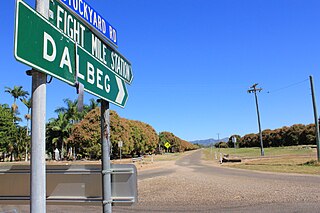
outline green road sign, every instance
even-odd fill
[[[117,105],[123,108],[128,98],[128,94],[123,80],[109,69],[100,61],[95,58],[83,48],[77,45],[57,28],[51,24],[43,17],[22,1],[17,0],[15,31],[15,49],[14,53],[16,59],[38,70],[55,77],[71,85],[74,85],[77,77],[78,81],[84,85],[84,90],[92,94]]]
[[[49,21],[55,26],[63,33],[72,40],[76,42],[98,60],[127,83],[131,84],[133,77],[131,63],[123,56],[106,42],[103,40],[101,40],[97,37],[92,29],[88,27],[86,22],[82,18],[78,18],[78,15],[71,12],[69,8],[63,3],[57,0],[51,0],[49,9]]]

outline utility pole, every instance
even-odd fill
[[[254,93],[255,95],[256,108],[257,112],[258,122],[259,131],[260,139],[261,152],[261,156],[264,156],[264,150],[263,145],[262,134],[260,120],[260,116],[258,102],[257,91],[260,92],[261,92],[262,88],[256,88],[256,87],[258,85],[257,83],[250,87],[251,89],[248,90],[248,93]]]
[[[320,142],[319,135],[319,126],[317,110],[315,97],[315,93],[313,81],[313,77],[311,76],[309,76],[310,80],[311,90],[312,96],[313,108],[314,112],[315,126],[316,141],[317,147],[317,159],[319,163],[320,161],[320,144],[319,140]]]

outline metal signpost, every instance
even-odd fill
[[[117,36],[116,31],[105,19],[83,0],[66,1],[50,0],[37,0],[37,9],[42,15],[36,12],[29,6],[21,0],[17,0],[16,8],[14,56],[17,60],[36,69],[33,73],[32,139],[31,172],[31,205],[30,209],[32,213],[37,212],[42,213],[46,211],[45,147],[45,129],[46,73],[73,86],[77,85],[82,89],[96,96],[101,98],[101,127],[102,161],[101,173],[102,177],[102,196],[103,212],[112,212],[111,204],[116,201],[112,198],[112,189],[111,175],[113,171],[110,164],[110,125],[109,102],[113,103],[121,107],[125,106],[128,96],[125,83],[131,84],[133,77],[131,63],[109,44],[117,45]],[[128,203],[128,199],[121,197],[118,203]],[[136,200],[136,198],[130,198],[129,203]],[[122,186],[122,191],[129,187]],[[46,20],[49,15],[50,21]]]
[[[45,141],[46,133],[45,135],[46,125],[46,75],[43,73],[37,71],[39,70],[33,70],[32,75],[32,102],[31,135],[31,159],[30,163],[31,167],[30,188],[30,213],[46,213],[46,180],[45,173],[46,169],[45,158]],[[47,17],[47,13],[49,5],[49,0],[36,0],[36,9],[39,13],[45,17]],[[19,6],[19,0],[15,3]]]
[[[110,115],[109,102],[102,100],[101,103],[101,127],[102,159],[102,196],[103,212],[107,213],[112,211],[112,205],[111,207],[112,202],[111,195],[111,180],[110,159]]]

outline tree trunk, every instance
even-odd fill
[[[62,144],[61,148],[62,146],[61,151],[61,160],[63,160],[64,156],[64,143],[62,139]]]
[[[28,140],[25,147],[25,161],[28,161]],[[27,119],[27,124],[26,135],[26,139],[28,139],[28,133],[29,119]]]

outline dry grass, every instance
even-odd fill
[[[232,158],[234,157],[238,157],[242,159],[242,163],[227,163],[221,164],[224,166],[236,168],[255,170],[261,171],[278,172],[290,173],[311,174],[320,175],[320,163],[316,161],[316,149],[303,146],[295,146],[293,147],[285,147],[269,148],[265,148],[265,157],[260,157],[260,148],[255,148],[229,149],[220,149],[221,152],[227,154]],[[213,149],[213,152],[208,148],[205,152],[205,160],[212,160],[215,158],[211,156],[219,149]]]

